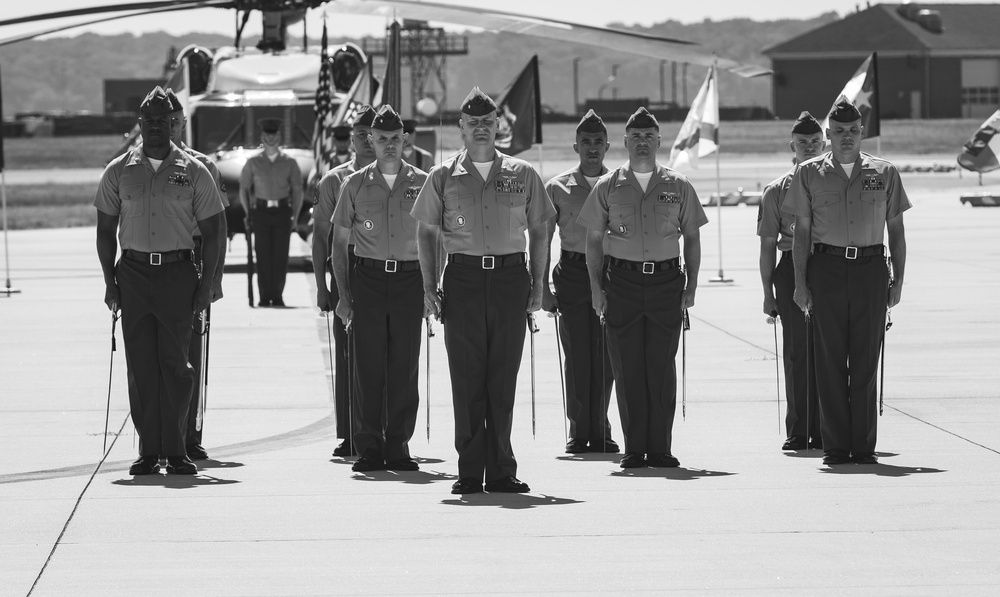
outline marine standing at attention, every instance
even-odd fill
[[[285,154],[280,148],[282,119],[268,118],[260,121],[263,151],[247,161],[241,174],[240,185],[240,197],[253,228],[258,277],[259,307],[284,307],[283,292],[287,271],[291,233],[303,202],[303,188],[301,172],[295,159]]]
[[[336,284],[332,279],[331,247],[332,239],[332,218],[343,182],[347,177],[375,161],[375,152],[368,139],[375,112],[369,105],[363,105],[357,110],[352,126],[352,141],[355,151],[353,159],[330,170],[322,176],[317,188],[316,200],[313,210],[314,228],[312,246],[313,265],[317,288],[317,306],[322,311],[333,313],[339,300]],[[346,457],[356,453],[352,445],[351,428],[352,430],[348,366],[348,347],[347,332],[343,323],[337,317],[333,324],[333,334],[336,343],[334,365],[335,388],[334,397],[337,437],[343,440],[333,451],[333,456]],[[346,251],[350,270],[354,264],[354,244],[350,240]]]
[[[131,416],[139,437],[139,457],[128,470],[133,476],[159,472],[159,456],[167,457],[167,473],[194,474],[198,468],[187,455],[185,439],[188,411],[196,380],[188,355],[193,315],[206,309],[211,301],[211,292],[224,232],[224,210],[215,181],[203,165],[170,142],[172,104],[162,88],[156,86],[140,104],[141,145],[112,160],[103,173],[94,203],[98,211],[97,250],[106,286],[105,303],[114,314],[121,310],[122,330],[128,367],[135,384],[135,392],[130,392]],[[199,228],[203,239],[203,284],[193,261],[193,232]],[[116,265],[115,261],[119,245],[123,252]]]
[[[463,102],[459,124],[466,149],[431,170],[411,214],[418,220],[418,249],[424,284],[424,300],[430,313],[442,316],[452,384],[459,480],[453,484],[452,494],[468,494],[484,491],[497,492],[524,493],[530,488],[516,477],[517,467],[510,440],[516,384],[526,330],[526,315],[540,309],[546,262],[546,222],[555,213],[538,173],[527,162],[496,151],[494,143],[498,129],[497,105],[476,86]],[[449,256],[441,290],[437,284],[439,233]]]
[[[763,311],[770,316],[779,315],[782,327],[784,376],[787,405],[785,421],[787,437],[781,450],[802,450],[808,447],[822,448],[815,374],[809,375],[807,368],[815,369],[814,364],[807,361],[805,316],[793,300],[795,285],[792,251],[795,216],[782,211],[795,169],[793,168],[764,188],[758,212],[757,234],[760,238],[760,251],[759,266],[764,294]],[[800,164],[816,156],[822,151],[824,144],[820,123],[808,112],[804,110],[794,124],[789,145],[794,155],[794,164]],[[781,252],[781,260],[776,264],[776,250]],[[811,378],[812,388],[807,392],[807,383]]]
[[[701,256],[699,228],[709,222],[691,183],[680,174],[657,163],[656,156],[660,143],[658,122],[645,108],[639,108],[626,122],[624,142],[630,161],[602,177],[589,195],[577,221],[588,229],[587,260],[595,312],[606,319],[610,357],[624,435],[625,453],[620,463],[621,468],[675,467],[680,464],[672,454],[672,427],[676,404],[676,378],[675,359],[681,333],[683,311],[694,305]],[[680,240],[683,235],[684,269],[680,268]],[[609,259],[608,268],[604,268],[605,242]]]
[[[360,457],[352,466],[355,471],[391,470],[414,471],[420,467],[410,454],[408,443],[414,432],[419,402],[418,383],[421,331],[424,314],[423,287],[416,245],[416,223],[410,212],[426,176],[424,172],[402,161],[403,123],[390,105],[384,105],[372,123],[370,140],[378,160],[345,179],[334,214],[333,267],[339,294],[337,313],[345,324],[350,323],[356,364],[354,446]],[[355,264],[349,268],[347,248],[349,238],[355,239]]]
[[[561,255],[552,275],[556,295],[549,290],[547,279],[543,287],[543,310],[560,312],[560,337],[565,355],[566,408],[570,426],[565,452],[572,454],[590,452],[618,453],[620,447],[612,440],[610,423],[607,418],[613,379],[600,321],[592,306],[590,282],[586,260],[587,229],[576,221],[586,199],[599,177],[608,173],[603,161],[609,145],[607,129],[603,120],[591,109],[578,124],[573,148],[579,157],[579,165],[546,182],[546,189],[556,210],[556,217],[548,220],[547,241],[550,246],[558,223]]]
[[[842,95],[831,109],[827,133],[832,151],[801,164],[796,170],[783,209],[796,216],[793,252],[795,271],[795,303],[812,318],[825,464],[876,464],[878,359],[885,329],[886,311],[900,301],[906,256],[903,213],[911,207],[897,170],[890,162],[860,151],[864,132],[859,109]],[[887,230],[893,279],[886,266],[884,239]]]

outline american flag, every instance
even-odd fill
[[[333,92],[332,65],[328,55],[328,40],[326,23],[324,21],[322,37],[321,62],[315,99],[314,111],[316,116],[313,136],[315,168],[314,175],[320,177],[331,168],[333,163],[334,148],[332,129],[336,124],[332,103]]]

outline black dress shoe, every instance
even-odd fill
[[[159,458],[157,455],[140,456],[130,467],[129,472],[130,475],[144,475],[155,474],[160,471]]]
[[[194,444],[196,445],[188,446],[186,449],[187,456],[192,460],[207,460],[209,457],[205,449],[199,444]]]
[[[526,493],[530,491],[529,487],[526,483],[522,482],[513,476],[509,476],[496,480],[486,482],[485,489],[487,492],[514,493]]]
[[[386,467],[383,461],[380,457],[369,455],[362,455],[352,466],[352,470],[356,472],[362,472],[382,470]]]
[[[620,466],[624,469],[633,468],[641,468],[646,466],[646,463],[644,455],[640,453],[625,453],[620,462]]]
[[[847,464],[851,462],[851,459],[848,451],[843,449],[831,449],[824,452],[823,464],[830,465],[836,465]]]
[[[809,448],[822,450],[823,446],[822,437],[812,437],[809,442]]]
[[[781,448],[783,451],[792,451],[803,450],[807,448],[807,442],[805,437],[796,435],[793,435],[785,440]]]
[[[271,305],[270,301],[266,301],[263,300],[259,301],[257,306],[263,308],[270,307]]]
[[[353,455],[353,450],[350,441],[345,439],[341,443],[339,446],[337,446],[333,452],[333,456],[343,457],[347,457]]]
[[[647,466],[665,468],[674,468],[679,466],[679,460],[668,453],[650,453],[647,457],[646,462]]]
[[[282,299],[279,299],[271,301],[271,306],[274,307],[286,307],[286,306]]]
[[[578,454],[588,452],[588,444],[587,440],[577,439],[571,439],[566,445],[565,452],[569,454]]]
[[[399,471],[419,471],[419,465],[414,459],[407,457],[386,462],[385,467],[386,470]]]
[[[174,474],[193,475],[197,473],[198,469],[197,467],[191,459],[185,455],[186,456],[168,456],[167,459],[168,463],[166,468],[167,474]]]
[[[595,441],[591,442],[589,451],[593,453],[600,453],[615,454],[620,451],[619,445],[614,441],[610,439],[602,442]]]
[[[478,479],[470,478],[461,478],[452,485],[451,494],[468,494],[479,493],[483,491],[482,483]]]
[[[876,454],[873,452],[864,452],[860,453],[856,453],[852,455],[852,459],[854,463],[859,464],[877,464],[878,460]]]

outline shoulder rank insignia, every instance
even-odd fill
[[[659,194],[657,200],[660,203],[677,204],[681,204],[681,198],[679,193],[675,192],[663,192]]]
[[[169,185],[185,187],[190,187],[191,185],[190,180],[185,172],[176,172],[171,174],[168,178],[167,183]]]
[[[495,193],[505,193],[510,194],[512,193],[521,194],[525,193],[525,182],[515,179],[502,179],[498,180],[495,180]]]
[[[404,200],[416,200],[420,190],[420,186],[411,186],[405,190],[404,195]]]

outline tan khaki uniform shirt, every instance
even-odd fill
[[[247,161],[242,171],[240,183],[242,189],[246,189],[251,200],[275,200],[288,199],[293,203],[302,199],[303,188],[301,172],[295,159],[280,151],[273,162],[262,152]]]
[[[464,149],[456,156],[433,168],[421,190],[411,213],[419,221],[441,227],[445,252],[475,255],[503,255],[525,251],[527,244],[525,232],[529,227],[541,225],[554,215],[555,211],[538,174],[528,162],[497,152],[489,174],[484,180]]]
[[[424,172],[404,162],[391,190],[375,162],[348,177],[344,182],[333,216],[333,224],[352,230],[356,256],[382,260],[417,261],[416,220],[409,214],[427,176]]]
[[[193,237],[197,229],[198,221],[207,219],[225,210],[217,187],[206,167],[174,145],[156,173],[140,145],[110,162],[102,176],[93,206],[103,213],[119,217],[119,244],[123,250],[128,249],[144,252],[163,252],[194,248]]]
[[[546,189],[557,213],[561,249],[585,254],[588,230],[576,221],[591,190],[590,184],[577,166],[553,178],[546,185]],[[601,175],[608,173],[606,167]]]
[[[590,230],[607,232],[606,254],[616,258],[633,261],[660,261],[680,257],[680,235],[694,232],[707,223],[708,219],[693,187],[682,174],[657,164],[644,193],[628,165],[623,165],[600,178],[589,195],[577,220],[579,224]]]
[[[765,187],[758,209],[757,228],[757,236],[777,239],[777,250],[782,251],[791,251],[793,244],[794,215],[787,212],[782,211],[795,169],[794,168]]]
[[[811,229],[812,241],[842,247],[852,246],[861,247],[883,244],[886,221],[896,217],[912,206],[904,190],[897,170],[890,162],[862,152],[856,161],[850,179],[831,152],[804,162],[796,169],[783,206],[784,210],[796,215],[811,216]]]

